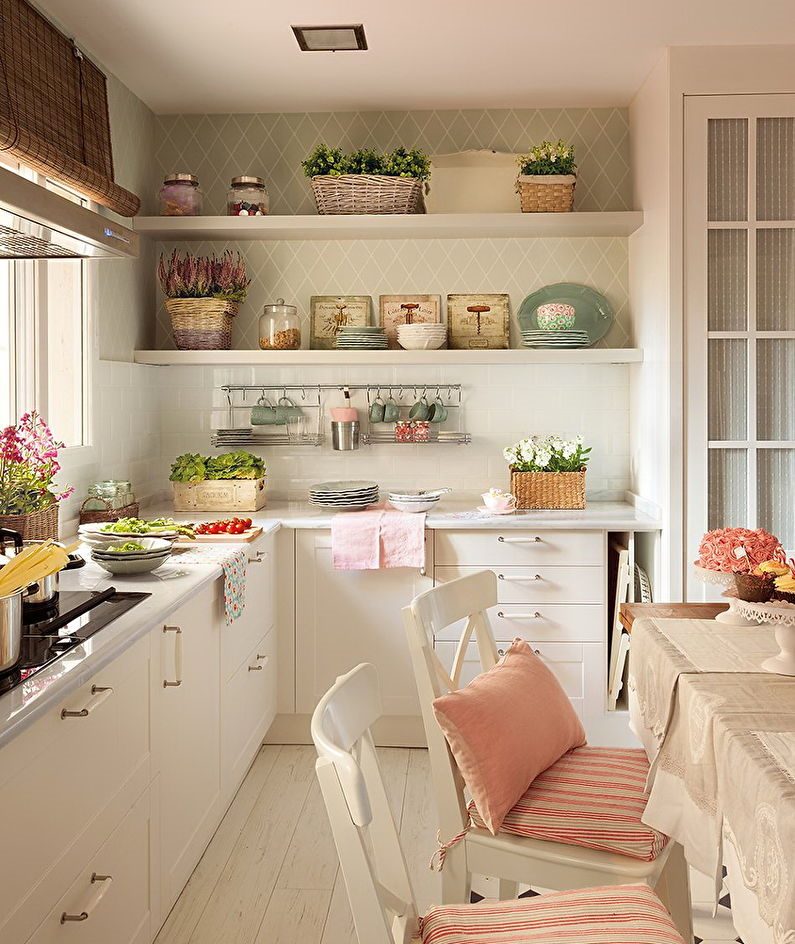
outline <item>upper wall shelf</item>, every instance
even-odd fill
[[[165,350],[140,350],[135,352],[135,363],[160,366],[180,365],[187,366],[310,366],[314,365],[385,366],[417,366],[535,364],[579,364],[640,363],[643,358],[641,349],[627,348],[585,348],[570,350],[537,350],[521,349],[499,350],[427,350],[413,351],[399,350],[377,351],[299,350],[275,351],[249,350],[209,350],[187,351]]]
[[[139,217],[134,220],[134,228],[138,233],[160,240],[313,240],[532,237],[566,237],[629,236],[643,224],[643,211],[611,211],[606,212],[532,213],[506,213],[322,216],[316,215],[272,216],[249,218],[218,216],[186,217]]]

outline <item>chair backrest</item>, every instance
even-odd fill
[[[311,732],[318,755],[316,771],[329,818],[360,944],[407,944],[417,937],[417,911],[406,864],[382,779],[370,728],[382,713],[378,676],[373,664],[362,664],[340,677],[319,702],[312,717]]]
[[[403,611],[404,619],[425,729],[442,838],[446,839],[458,834],[468,822],[463,780],[433,712],[433,702],[437,697],[460,688],[461,676],[470,642],[476,642],[481,668],[485,672],[498,662],[498,652],[486,610],[497,603],[497,582],[493,571],[485,570],[440,585],[419,595]],[[443,665],[434,648],[434,638],[444,629],[460,621],[464,622],[450,673]]]

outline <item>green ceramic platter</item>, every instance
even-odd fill
[[[536,314],[539,306],[548,303],[564,303],[572,305],[575,309],[576,315],[574,329],[587,331],[591,346],[606,335],[615,319],[612,307],[603,295],[585,285],[564,282],[546,286],[526,297],[519,308],[518,319],[522,329],[539,330]]]

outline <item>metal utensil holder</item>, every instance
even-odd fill
[[[437,383],[424,384],[366,384],[367,414],[367,427],[362,436],[362,443],[367,444],[429,445],[434,444],[456,444],[463,445],[471,443],[471,435],[463,430],[463,388],[461,384]],[[370,422],[370,407],[377,398],[384,399],[384,395],[394,398],[399,406],[400,421],[408,420],[412,404],[422,397],[429,398],[433,402],[438,396],[448,413],[448,417],[442,425],[431,424],[431,436],[427,441],[403,443],[398,441],[395,436],[395,423],[386,422],[374,423]],[[411,399],[406,399],[406,393],[411,393]]]

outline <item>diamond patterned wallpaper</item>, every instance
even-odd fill
[[[258,318],[264,305],[282,297],[299,308],[303,324],[303,346],[309,346],[309,301],[312,294],[371,294],[373,315],[377,322],[378,294],[437,293],[444,297],[453,292],[509,292],[511,297],[513,346],[519,346],[516,313],[525,295],[552,282],[571,281],[586,284],[605,294],[616,312],[616,322],[600,346],[620,347],[629,345],[628,276],[627,239],[601,237],[597,238],[425,240],[276,241],[225,243],[158,244],[157,250],[169,253],[174,247],[201,253],[241,249],[253,282],[235,323],[232,346],[238,349],[258,348]],[[158,348],[173,348],[168,316],[158,286]]]
[[[516,153],[545,138],[562,138],[575,145],[579,164],[575,210],[622,210],[631,208],[628,114],[625,108],[552,109],[315,113],[226,115],[176,115],[155,117],[155,166],[160,179],[170,172],[188,172],[198,175],[205,196],[204,211],[209,214],[225,213],[226,192],[232,175],[257,174],[267,179],[273,214],[315,213],[310,189],[299,164],[316,144],[322,141],[348,149],[370,146],[389,150],[399,145],[417,146],[434,155],[474,148],[487,148]]]

